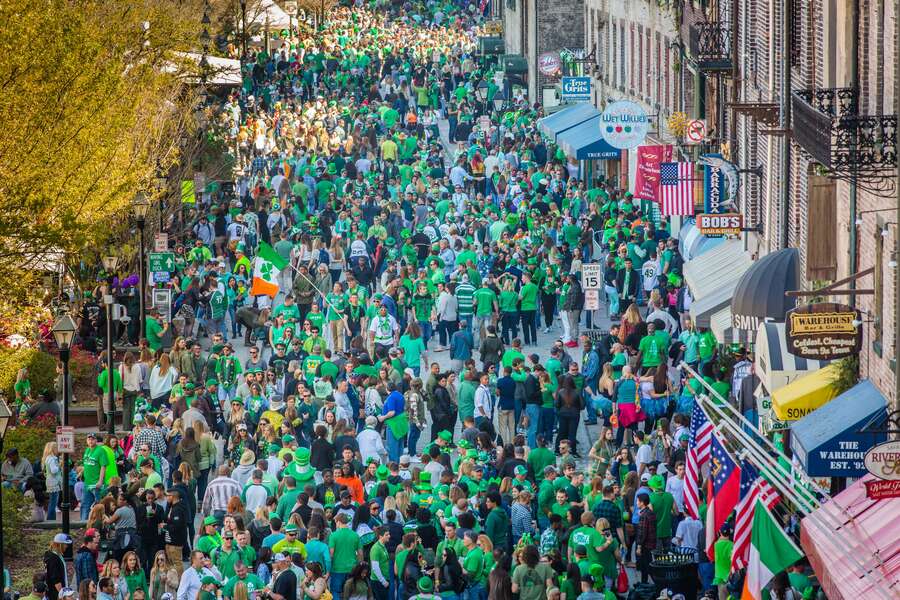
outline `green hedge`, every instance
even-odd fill
[[[24,367],[28,367],[33,397],[45,389],[53,391],[56,375],[56,361],[55,357],[35,349],[25,348],[18,349],[0,349],[0,390],[5,392],[11,404],[15,397],[14,387],[19,370]]]
[[[16,448],[19,452],[20,456],[32,463],[39,462],[43,455],[43,450],[46,443],[55,440],[55,429],[51,429],[44,427],[28,425],[24,426],[19,426],[8,430],[4,440],[4,449]]]
[[[30,520],[30,506],[23,494],[16,490],[2,488],[2,526],[4,542],[3,547],[4,556],[14,557],[24,550],[25,538],[22,534],[23,527]]]

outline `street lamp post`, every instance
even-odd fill
[[[483,109],[486,114],[487,110],[487,97],[489,85],[483,78],[476,88],[476,93],[477,97],[482,104]]]
[[[63,400],[62,425],[67,427],[69,419],[69,406],[70,402],[69,383],[69,363],[71,347],[76,333],[76,324],[69,314],[65,314],[53,325],[52,332],[59,350],[59,356],[63,366]],[[62,514],[62,532],[70,536],[70,506],[69,483],[69,456],[66,452],[63,456],[62,473],[62,497],[60,507]]]
[[[240,0],[241,14],[241,19],[242,23],[241,27],[242,61],[246,59],[247,51],[247,34],[246,30],[247,24],[246,16],[247,12],[247,4],[246,0]]]
[[[106,307],[107,329],[106,351],[107,353],[107,386],[108,416],[108,433],[115,436],[115,392],[114,369],[113,330],[113,312],[114,298],[111,287],[103,298]],[[118,257],[110,255],[103,257],[102,261],[104,269],[109,274],[110,286],[112,281],[112,276],[115,272],[118,264]]]
[[[146,327],[146,312],[145,308],[146,298],[146,280],[145,257],[145,234],[146,218],[150,205],[144,194],[139,192],[136,197],[133,204],[133,212],[136,219],[139,232],[139,265],[138,269],[139,283],[139,323],[138,340],[145,335]]]
[[[495,112],[500,112],[502,111],[506,101],[505,94],[503,90],[498,90],[495,94],[492,100],[493,105]]]
[[[12,415],[10,410],[4,399],[0,397],[0,457],[3,453],[3,441]],[[5,568],[3,558],[3,544],[4,544],[2,527],[0,527],[0,578],[4,579],[5,585]],[[2,490],[0,490],[0,514],[2,514]]]

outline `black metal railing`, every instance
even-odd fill
[[[815,160],[832,171],[837,176],[868,176],[894,169],[897,163],[897,115],[858,115],[858,92],[850,87],[814,90],[800,90],[792,94],[793,136],[798,145]]]
[[[702,71],[727,71],[732,69],[731,44],[731,29],[725,24],[713,21],[713,23],[700,23],[697,30],[697,58],[698,68]]]
[[[817,111],[833,117],[841,118],[856,115],[858,103],[858,93],[852,88],[829,88],[813,90],[800,90],[795,93]]]

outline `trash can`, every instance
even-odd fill
[[[682,594],[686,600],[696,600],[699,587],[699,579],[694,550],[685,548],[674,548],[670,550],[653,551],[650,566],[650,573],[656,586],[657,594],[667,588],[671,594]]]

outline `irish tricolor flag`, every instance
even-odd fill
[[[779,573],[803,557],[803,553],[784,532],[762,500],[757,500],[753,519],[749,559],[742,596],[742,600],[760,600],[763,588]]]
[[[260,241],[258,253],[254,261],[254,270],[251,291],[251,295],[267,295],[274,298],[279,290],[278,277],[288,264],[270,245]]]

